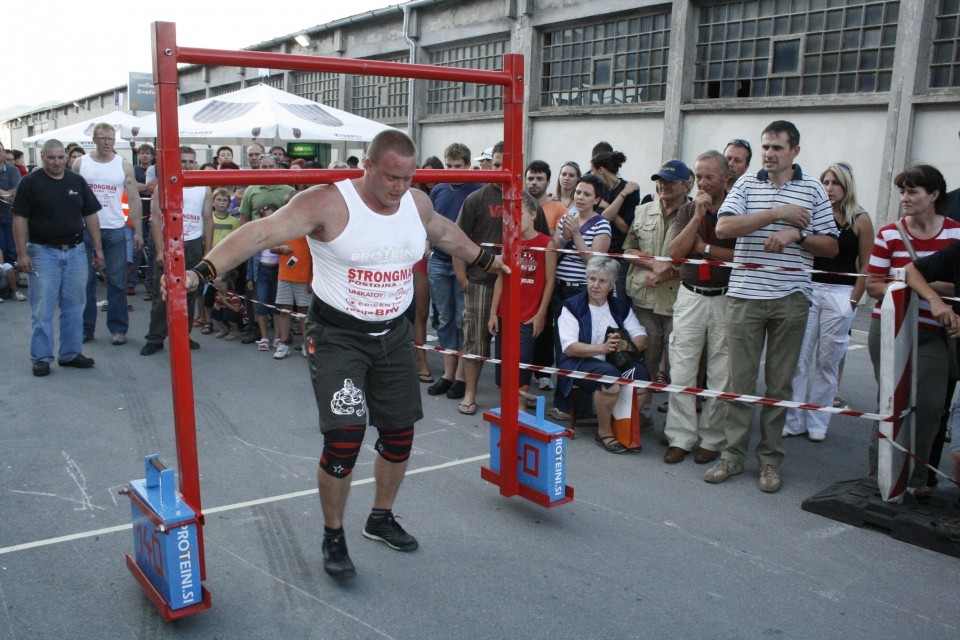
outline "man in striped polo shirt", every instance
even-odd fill
[[[809,282],[814,256],[834,257],[838,249],[831,205],[821,183],[792,163],[800,151],[798,129],[788,121],[774,121],[761,133],[763,169],[755,174],[745,173],[736,183],[719,209],[716,233],[718,238],[737,238],[733,261],[782,268],[800,268],[804,271],[765,271],[733,268],[730,278],[726,321],[729,355],[729,393],[755,394],[761,355],[766,341],[765,396],[789,400],[792,395],[792,377],[798,360],[809,307]],[[703,475],[706,482],[718,483],[742,472],[749,443],[754,405],[731,401],[725,427],[726,443],[720,461]],[[787,408],[763,406],[760,418],[760,439],[755,450],[760,469],[759,488],[768,494],[780,490],[779,467],[784,457],[782,431]]]

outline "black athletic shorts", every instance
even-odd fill
[[[411,323],[404,319],[382,335],[372,335],[352,329],[332,325],[315,314],[316,305],[312,305],[304,336],[307,341],[309,365],[319,412],[321,433],[344,426],[372,424],[383,430],[392,430],[410,427],[423,417],[417,364],[412,344],[413,332]]]

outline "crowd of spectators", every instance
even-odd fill
[[[935,168],[920,164],[897,175],[902,219],[875,232],[869,214],[858,205],[854,167],[841,159],[808,175],[799,165],[800,133],[792,123],[777,120],[761,132],[759,149],[745,137],[733,137],[723,149],[701,149],[690,164],[676,157],[632,180],[620,174],[628,158],[605,141],[594,146],[584,167],[574,160],[549,163],[538,158],[526,166],[521,217],[520,362],[747,394],[757,393],[762,351],[766,349],[763,395],[823,406],[842,403],[839,385],[852,322],[865,293],[876,301],[869,336],[870,355],[879,376],[879,308],[894,269],[918,265],[907,272],[921,296],[916,454],[936,464],[951,433],[946,429],[949,401],[957,376],[952,345],[960,320],[942,297],[955,296],[956,260],[940,257],[960,245],[960,198]],[[304,346],[301,317],[310,303],[311,255],[305,239],[262,251],[190,301],[201,334],[254,346],[280,360]],[[408,311],[418,342],[426,342],[430,326],[445,350],[500,357],[504,298],[501,279],[429,247],[414,268],[415,301]],[[716,484],[742,472],[752,433],[753,405],[674,394],[654,408],[667,414],[662,432],[655,433],[646,392],[634,404],[645,433],[665,446],[664,463],[679,464],[691,452],[697,464],[710,464],[703,480]],[[275,212],[309,185],[255,185],[204,189],[196,237],[206,251],[240,226]],[[436,211],[457,224],[478,246],[502,242],[504,209],[501,184],[452,182],[414,185],[428,194]],[[629,450],[614,436],[610,418],[620,387],[521,371],[521,393],[530,401],[534,392],[553,391],[551,419],[567,422],[573,413],[594,412],[597,419],[596,443],[611,454]],[[761,491],[779,491],[784,437],[804,436],[816,444],[827,440],[830,414],[764,405],[756,451]],[[127,255],[126,295],[144,282],[144,300],[155,302],[163,250],[150,214],[157,209],[155,150],[146,143],[138,149],[134,172],[143,206],[143,242]],[[418,375],[430,395],[454,399],[461,414],[476,414],[483,361],[442,355],[442,365],[418,350]],[[18,253],[10,222],[17,183],[24,172],[22,154],[0,150],[0,250],[6,259],[0,296],[24,300],[14,276]],[[474,157],[466,145],[454,142],[420,166],[435,169],[500,169],[504,144],[498,142]],[[245,148],[246,166],[254,170],[321,168],[316,161],[287,157],[285,147],[253,143]],[[239,170],[231,146],[221,146],[204,169]],[[918,496],[928,495],[936,477],[918,464],[910,483]],[[151,325],[144,356],[161,348],[166,328]],[[82,167],[83,148],[65,150],[72,166]],[[360,161],[353,156],[328,168],[355,168]],[[725,267],[730,261],[769,267],[763,270]],[[951,444],[955,466],[960,465],[960,452]],[[870,466],[876,472],[876,436]]]

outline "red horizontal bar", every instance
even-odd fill
[[[209,171],[205,170],[183,172],[183,187],[265,184],[312,184],[331,183],[350,178],[360,178],[364,171],[357,169],[342,169],[328,170],[324,169],[296,170],[285,169],[257,170],[248,169],[244,170]],[[416,170],[413,182],[433,184],[444,182],[453,183],[508,183],[512,180],[506,171],[452,170],[429,170]]]
[[[178,47],[176,54],[176,62],[231,67],[242,66],[275,69],[310,71],[326,71],[367,75],[442,80],[509,86],[513,81],[505,72],[394,62],[250,51],[230,51],[200,48]]]

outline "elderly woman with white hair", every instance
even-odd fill
[[[598,256],[590,259],[586,266],[586,290],[565,300],[558,322],[558,333],[561,351],[557,364],[559,368],[624,378],[648,380],[649,376],[641,355],[647,344],[646,332],[632,311],[630,301],[612,295],[620,264],[612,258]],[[553,418],[564,414],[555,406],[559,403],[569,406],[569,395],[573,384],[594,393],[594,401],[598,422],[596,443],[610,453],[624,453],[628,450],[616,440],[612,427],[612,413],[619,394],[619,385],[562,377],[557,385]],[[631,356],[619,367],[610,362],[617,353]]]

